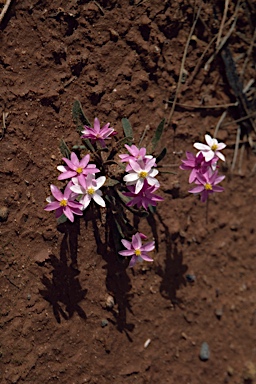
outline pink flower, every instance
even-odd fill
[[[205,174],[202,174],[198,173],[197,176],[197,180],[194,182],[198,185],[189,191],[191,193],[201,193],[201,201],[204,202],[207,200],[209,194],[211,194],[215,192],[221,192],[225,189],[217,185],[218,184],[226,177],[224,176],[218,176],[218,171],[213,172],[210,168]]]
[[[118,134],[117,133],[113,128],[109,128],[110,123],[105,124],[101,130],[100,126],[100,122],[98,118],[95,118],[94,123],[94,127],[92,128],[93,127],[84,126],[85,129],[81,132],[84,134],[80,137],[82,138],[89,139],[93,142],[99,141],[101,147],[106,147],[105,141],[104,140],[108,139],[114,135]]]
[[[146,239],[145,235],[137,232],[136,234],[132,236],[132,241],[130,242],[124,239],[121,240],[126,250],[121,251],[118,253],[122,256],[132,256],[129,265],[129,267],[133,267],[137,261],[141,261],[144,260],[152,262],[154,260],[148,256],[148,252],[154,250],[155,246],[155,242],[154,241],[146,243],[147,244],[142,245],[142,240]]]
[[[145,182],[146,181],[150,186],[154,186],[158,187],[160,186],[159,182],[155,179],[155,177],[158,173],[157,169],[152,169],[152,167],[156,165],[156,160],[157,159],[154,158],[150,159],[146,159],[146,161],[139,161],[129,160],[129,163],[131,167],[131,171],[126,175],[125,175],[123,179],[129,187],[129,185],[136,185],[135,188],[135,194],[138,194],[141,190],[142,189]]]
[[[134,145],[128,146],[129,145],[125,145],[126,148],[131,155],[127,154],[120,154],[119,156],[121,160],[121,162],[129,162],[129,160],[139,161],[143,161],[146,159],[151,159],[154,157],[151,155],[146,155],[146,148],[140,148],[140,149]],[[126,172],[130,171],[131,170],[131,166],[128,164],[126,168]]]
[[[187,160],[182,160],[182,164],[179,168],[183,170],[191,170],[191,172],[189,178],[189,183],[191,183],[195,181],[198,173],[204,174],[212,164],[212,161],[206,162],[204,156],[201,151],[199,152],[198,156],[196,156],[190,152],[186,152]]]
[[[216,156],[220,159],[224,161],[225,161],[225,157],[220,151],[226,147],[226,144],[222,143],[218,143],[217,139],[211,137],[210,135],[206,134],[205,136],[205,140],[208,145],[207,145],[200,143],[195,143],[194,146],[197,149],[201,152],[202,152],[207,162],[210,161]]]
[[[105,207],[105,202],[102,197],[102,192],[98,189],[105,183],[106,177],[102,176],[97,179],[95,179],[95,175],[90,174],[85,178],[86,177],[77,178],[73,178],[72,180],[74,184],[75,185],[71,186],[71,190],[75,193],[79,195],[82,195],[82,199],[81,197],[80,202],[82,205],[84,210],[89,205],[92,199],[99,205],[103,207]]]
[[[94,174],[101,171],[97,169],[95,164],[87,164],[90,160],[90,155],[88,154],[81,159],[81,161],[80,162],[77,156],[74,152],[71,152],[71,160],[70,160],[66,158],[61,159],[67,164],[67,166],[63,166],[61,165],[56,168],[63,174],[59,175],[58,180],[64,180],[69,178],[76,177],[82,175],[86,175],[92,173]]]
[[[63,213],[72,223],[74,220],[74,214],[79,215],[83,214],[81,210],[83,206],[77,202],[74,201],[75,197],[74,197],[70,188],[72,182],[70,181],[67,185],[63,194],[56,186],[52,185],[50,187],[53,196],[47,198],[48,204],[44,209],[48,211],[56,210],[56,218],[59,218]]]
[[[135,194],[135,187],[134,185],[130,186],[128,186],[129,192],[125,192],[123,193],[124,195],[132,198],[127,204],[127,206],[132,206],[137,205],[138,208],[142,207],[147,210],[149,205],[154,206],[156,206],[158,201],[162,201],[165,200],[161,197],[153,193],[159,188],[155,186],[149,186],[147,182],[145,182],[142,189],[141,190],[138,194]]]

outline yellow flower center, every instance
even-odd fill
[[[87,192],[89,195],[93,195],[95,192],[94,188],[93,187],[89,187],[87,190]]]
[[[134,251],[136,252],[134,252],[137,257],[141,255],[141,251],[138,249],[136,250]]]
[[[139,173],[139,177],[142,178],[146,178],[148,174],[146,171],[142,171]]]
[[[212,190],[212,185],[210,183],[206,183],[204,186],[205,190]]]
[[[63,199],[59,202],[59,204],[62,208],[63,207],[67,206],[67,200]]]
[[[80,175],[83,171],[83,168],[79,167],[76,169],[77,174],[78,172]]]
[[[218,146],[217,144],[213,144],[211,147],[212,151],[216,151]]]

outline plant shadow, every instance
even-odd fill
[[[177,292],[181,286],[186,286],[186,280],[185,275],[189,267],[183,263],[183,255],[181,251],[178,251],[177,245],[174,241],[180,236],[177,234],[172,235],[169,231],[169,229],[163,221],[159,213],[157,213],[159,220],[163,226],[165,231],[165,242],[166,246],[165,255],[165,264],[163,268],[160,264],[156,268],[156,272],[162,279],[160,286],[160,292],[162,296],[166,299],[170,300],[173,305],[178,305],[183,302],[177,297]]]
[[[115,247],[114,241],[112,237],[113,233],[113,226],[114,224],[111,215],[107,215],[107,218],[104,229],[105,235],[104,242],[101,238],[95,215],[92,220],[94,235],[97,246],[97,253],[101,255],[106,264],[103,268],[106,269],[106,286],[107,290],[114,298],[116,305],[112,308],[108,308],[108,310],[113,316],[114,320],[107,319],[115,325],[118,331],[125,333],[129,341],[133,341],[130,334],[134,328],[134,324],[127,322],[127,310],[131,313],[133,313],[131,308],[130,299],[134,296],[130,292],[132,287],[131,282],[126,270],[129,262],[126,260],[119,259],[116,252],[114,251]],[[97,215],[101,222],[101,214],[99,209]]]
[[[43,298],[51,304],[56,321],[61,324],[61,318],[69,321],[76,312],[81,318],[86,319],[87,317],[83,309],[79,304],[85,297],[87,293],[87,289],[82,289],[78,276],[80,272],[77,268],[77,258],[78,236],[80,232],[80,221],[77,217],[74,223],[67,222],[58,226],[60,232],[64,233],[60,249],[60,259],[52,255],[50,261],[53,268],[51,272],[52,276],[50,279],[44,274],[41,280],[45,288],[39,291]],[[70,259],[72,263],[68,263]]]

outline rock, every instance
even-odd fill
[[[114,298],[110,295],[108,295],[106,301],[106,308],[108,309],[112,309],[114,307],[115,303]]]
[[[196,278],[195,275],[191,274],[187,274],[186,276],[186,280],[190,283],[191,283],[195,282]]]
[[[101,327],[103,328],[107,326],[108,324],[108,320],[107,319],[103,319],[101,322]]]
[[[210,356],[210,352],[209,347],[207,343],[208,342],[203,342],[201,346],[200,352],[199,356],[201,361],[205,361],[209,360]]]
[[[221,306],[220,308],[216,308],[215,313],[216,316],[218,320],[220,320],[223,314],[223,309]]]
[[[7,221],[9,212],[7,207],[3,206],[1,207],[0,208],[0,222],[2,222]]]
[[[43,264],[45,261],[50,259],[50,253],[48,249],[42,249],[42,250],[35,254],[34,258],[36,263],[41,264]]]

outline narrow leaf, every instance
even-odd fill
[[[158,164],[165,156],[167,152],[167,149],[165,148],[164,147],[160,154],[156,157],[156,163]]]
[[[60,142],[60,150],[63,156],[69,159],[70,157],[70,153],[71,153],[67,145],[63,139]]]
[[[125,137],[129,138],[129,142],[131,145],[132,139],[130,138],[133,138],[133,131],[130,123],[128,119],[127,118],[123,118],[122,121],[123,130],[124,130]]]
[[[162,135],[164,128],[165,123],[165,119],[163,119],[158,126],[155,132],[155,134],[152,140],[151,144],[152,148],[152,152],[154,151]]]
[[[75,100],[74,105],[73,103],[72,113],[73,119],[77,127],[77,131],[81,134],[81,132],[84,128],[84,125],[91,127],[91,125],[89,121],[86,117],[83,111],[81,104],[78,100]]]

